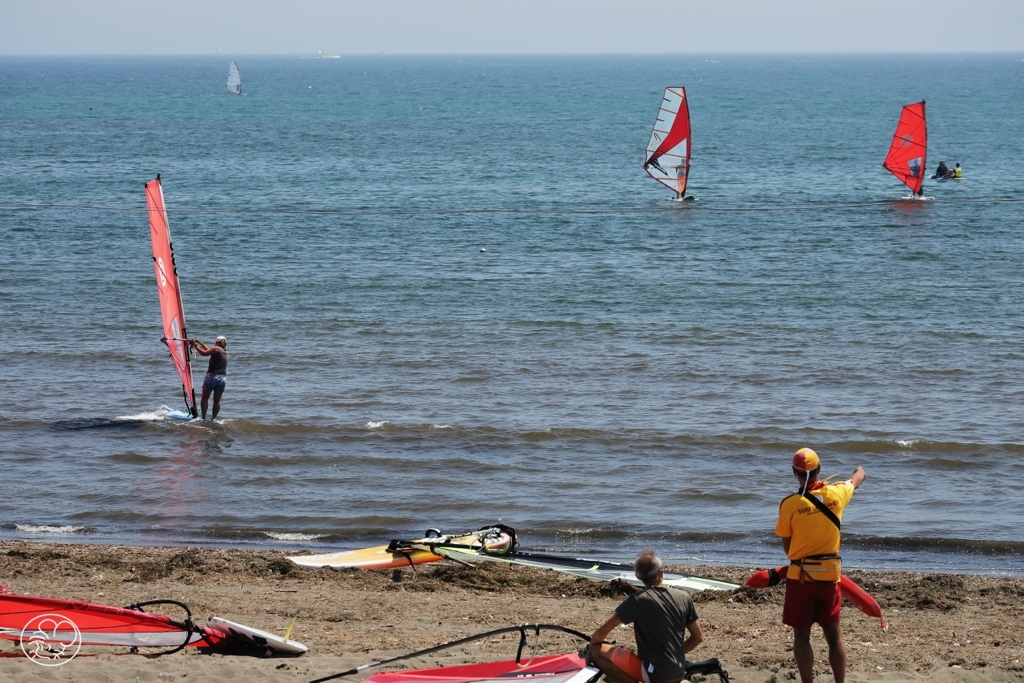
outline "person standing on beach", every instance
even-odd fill
[[[652,550],[644,550],[634,564],[636,577],[644,583],[645,589],[631,595],[619,605],[612,617],[596,630],[591,638],[587,658],[609,678],[619,683],[677,683],[684,678],[686,655],[703,641],[703,634],[694,603],[688,593],[681,589],[662,586],[664,573],[662,560]],[[633,623],[638,653],[604,642],[618,625]]]
[[[793,457],[792,469],[800,490],[781,501],[775,533],[781,538],[783,547],[791,563],[787,572],[782,622],[794,629],[794,656],[802,683],[812,683],[814,656],[810,640],[811,627],[815,622],[821,626],[829,649],[829,660],[835,683],[845,683],[847,658],[840,625],[841,592],[840,525],[843,512],[856,490],[866,478],[864,468],[857,467],[849,480],[833,484],[827,484],[818,480],[821,459],[810,448],[800,448]]]
[[[225,336],[218,336],[212,347],[195,338],[191,340],[192,345],[200,355],[210,357],[208,368],[202,387],[201,405],[202,419],[206,419],[210,394],[213,393],[213,399],[212,419],[216,419],[220,409],[222,396],[226,386],[226,376],[228,359],[227,342]]]

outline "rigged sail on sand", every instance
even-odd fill
[[[241,74],[238,66],[236,62],[232,61],[229,66],[229,68],[226,86],[227,91],[237,95],[241,95],[242,85]]]
[[[661,105],[646,152],[644,169],[652,178],[673,190],[679,198],[684,198],[689,173],[691,141],[690,120],[685,87],[666,87]]]
[[[188,412],[193,418],[198,415],[196,404],[185,321],[180,292],[180,287],[166,213],[159,174],[154,180],[145,184],[154,265],[163,324],[163,341],[167,346],[181,381],[184,398]]]
[[[42,643],[57,644],[71,649],[66,654],[65,662],[72,659],[82,645],[97,645],[180,649],[186,646],[206,647],[224,645],[229,641],[228,636],[215,629],[191,624],[191,615],[187,607],[174,601],[153,601],[122,608],[99,604],[36,596],[18,595],[0,591],[0,638],[30,644],[32,650],[38,652]],[[166,616],[142,611],[143,607],[163,602],[183,608],[188,615],[187,621],[179,621]],[[60,649],[50,649],[40,659],[59,660]]]
[[[889,151],[883,164],[885,168],[918,195],[922,194],[922,186],[925,173],[927,142],[927,133],[925,107],[925,101],[904,105]]]

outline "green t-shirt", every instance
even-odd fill
[[[668,681],[681,679],[685,672],[685,657],[684,644],[686,637],[685,628],[698,619],[695,606],[689,594],[681,589],[658,586],[646,588],[629,596],[615,611],[616,616],[625,624],[633,623],[638,653],[652,681],[660,680]]]

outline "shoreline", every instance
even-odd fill
[[[60,667],[46,668],[25,659],[14,642],[0,644],[0,680],[85,681],[157,680],[161,674],[211,680],[243,676],[250,680],[303,681],[496,628],[527,623],[553,623],[590,633],[608,617],[630,588],[532,568],[483,563],[474,568],[443,562],[396,570],[364,571],[302,568],[284,558],[295,552],[184,547],[70,544],[39,541],[0,541],[0,585],[9,584],[11,592],[116,605],[155,599],[175,599],[190,606],[198,624],[216,615],[281,635],[298,613],[291,638],[309,646],[310,653],[299,658],[263,658],[201,653],[193,648],[160,658],[128,655],[126,648],[84,648],[80,657]],[[911,572],[850,572],[850,576],[878,600],[890,628],[884,633],[875,621],[845,603],[842,620],[849,661],[849,681],[1024,681],[1024,578]],[[795,681],[790,630],[781,624],[782,586],[764,590],[708,591],[694,595],[706,640],[692,655],[695,660],[718,657],[735,683]],[[460,648],[431,661],[412,660],[407,667],[513,658],[515,645]],[[753,568],[671,565],[671,570],[741,582]],[[817,680],[832,680],[819,628],[812,635]],[[570,652],[576,645],[565,641],[545,643],[552,651]],[[632,631],[619,628],[616,641],[633,646]]]

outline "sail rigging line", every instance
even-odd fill
[[[644,169],[654,180],[673,190],[678,198],[683,198],[687,186],[690,164],[691,141],[690,120],[685,88],[681,86],[665,87],[662,103],[646,150]],[[663,164],[662,159],[673,163]]]
[[[919,197],[922,193],[922,186],[926,171],[927,133],[925,100],[904,106],[887,155],[882,166],[903,182]]]
[[[194,417],[198,417],[191,365],[190,351],[178,276],[159,173],[155,179],[145,184],[145,188],[152,246],[152,254],[159,298],[164,335],[162,340],[168,349],[182,383],[183,396],[189,413]]]
[[[160,656],[173,654],[183,649],[193,642],[192,639],[193,634],[202,633],[202,629],[194,623],[192,613],[188,606],[183,603],[173,600],[152,600],[142,602],[134,603],[123,608],[123,609],[148,614],[142,607],[164,604],[173,605],[184,610],[186,614],[186,618],[182,621],[168,618],[169,622],[183,629],[186,635],[183,642],[172,649],[167,650],[152,654],[152,656]]]

